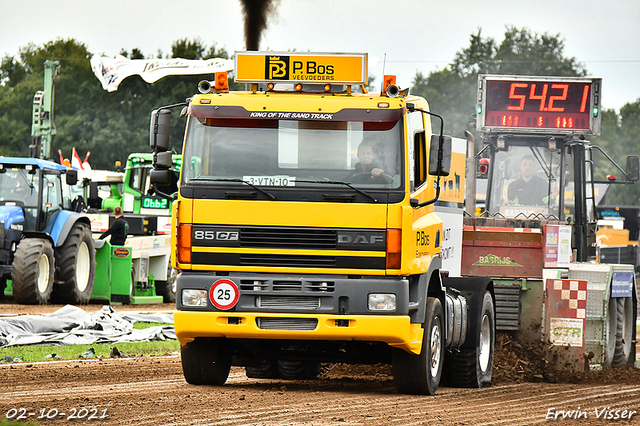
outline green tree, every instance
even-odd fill
[[[432,72],[427,76],[418,72],[414,78],[411,92],[425,97],[429,101],[432,112],[445,116],[445,131],[449,134],[460,137],[464,136],[464,131],[472,128],[469,123],[474,119],[476,104],[478,74],[506,74],[576,76],[586,75],[586,69],[574,58],[563,57],[564,42],[559,35],[538,34],[526,29],[517,29],[513,27],[507,27],[503,41],[499,44],[492,38],[482,38],[481,29],[470,37],[470,45],[456,54],[451,64],[441,71]]]
[[[43,88],[44,61],[48,59],[60,61],[60,72],[55,84],[54,122],[58,132],[53,141],[51,154],[56,160],[58,149],[69,159],[75,146],[81,157],[91,150],[90,162],[94,168],[113,169],[116,159],[123,163],[130,152],[149,152],[148,141],[150,111],[160,106],[177,103],[184,100],[195,92],[199,81],[212,76],[171,76],[152,84],[147,83],[138,76],[130,76],[122,82],[116,92],[105,92],[89,66],[91,55],[84,44],[72,39],[59,39],[40,46],[30,44],[20,49],[16,56],[5,56],[0,65],[0,155],[27,156],[31,137],[31,120],[33,95]],[[209,48],[199,40],[181,39],[172,44],[172,53],[166,57],[181,57],[187,59],[206,59],[218,57],[228,59],[228,53],[214,43]],[[179,109],[174,112],[171,146],[177,153],[181,151],[184,119],[179,118]],[[122,55],[131,59],[142,59],[146,56],[138,48],[130,51],[120,51]],[[158,52],[158,57],[163,58],[162,52]]]
[[[591,138],[593,143],[601,147],[622,169],[626,169],[626,156],[631,155],[640,155],[640,98],[634,103],[629,103],[623,106],[618,114],[613,110],[602,110],[601,136]],[[611,185],[608,197],[608,204],[619,205],[640,205],[640,182],[629,185]],[[601,180],[605,179],[606,175],[612,174],[618,177],[618,181],[624,181],[622,173],[618,170],[601,154],[596,154],[594,159],[596,168],[596,177]]]

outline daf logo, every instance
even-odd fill
[[[338,234],[338,244],[379,244],[384,242],[384,235],[376,235],[354,234]]]

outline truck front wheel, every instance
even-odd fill
[[[56,277],[57,281],[54,296],[57,301],[73,304],[88,304],[93,290],[95,275],[95,253],[92,235],[88,227],[82,223],[74,224],[63,245],[56,250]]]
[[[189,384],[198,385],[223,385],[226,381],[230,372],[232,353],[232,346],[228,340],[224,338],[198,338],[184,346],[181,346],[181,357],[184,377]]]
[[[487,291],[484,295],[483,299],[481,319],[478,340],[479,343],[477,347],[463,347],[456,351],[448,354],[445,362],[447,366],[445,373],[447,384],[458,387],[473,388],[484,387],[490,384],[492,377],[492,371],[495,343],[495,315],[491,293]]]
[[[12,266],[12,283],[14,300],[18,303],[25,304],[45,304],[49,301],[53,288],[54,254],[53,247],[49,241],[35,238],[25,238],[19,244],[14,255],[14,260]]]
[[[434,297],[429,297],[426,306],[426,320],[424,324],[422,347],[419,355],[412,354],[397,348],[393,348],[393,373],[396,389],[401,393],[412,394],[431,395],[435,394],[439,384],[442,372],[444,349],[444,318],[442,306],[440,300]]]

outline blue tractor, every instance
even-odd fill
[[[90,300],[95,276],[95,252],[89,218],[79,213],[84,206],[82,198],[74,194],[73,187],[77,181],[77,171],[50,161],[33,158],[21,158],[3,157],[0,161],[0,299],[4,294],[7,280],[11,280],[14,300],[18,303],[29,304],[44,304],[50,301],[57,303],[86,304]]]

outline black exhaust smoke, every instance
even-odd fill
[[[276,8],[280,0],[241,0],[241,3],[245,20],[244,30],[246,49],[250,51],[255,51],[259,50],[259,46],[262,33],[267,25],[267,18]]]

